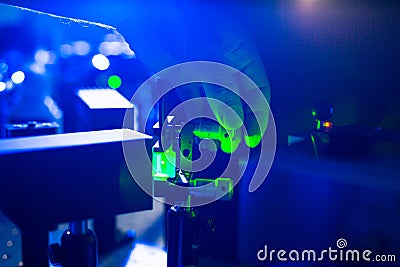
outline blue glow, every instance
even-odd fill
[[[4,62],[0,62],[0,73],[6,73],[8,70],[8,65]]]
[[[7,80],[6,83],[6,89],[10,90],[11,89],[14,87],[14,83],[10,80]]]
[[[55,119],[61,119],[61,118],[63,114],[61,110],[59,109],[57,104],[51,97],[47,96],[46,96],[44,100],[44,103],[48,109]]]
[[[97,54],[92,58],[92,62],[93,66],[99,70],[107,70],[110,65],[110,63],[107,57],[101,54]]]
[[[43,65],[48,64],[50,61],[50,52],[45,50],[41,50],[43,49],[36,51],[35,55],[34,57],[36,62]]]
[[[29,69],[33,72],[37,74],[44,74],[46,70],[44,65],[40,63],[34,62],[36,63],[31,64],[29,67]]]
[[[90,44],[88,42],[84,41],[74,41],[72,45],[76,55],[83,56],[87,55],[90,52],[91,48]]]
[[[137,267],[152,266],[167,267],[167,253],[162,248],[138,243],[140,244],[135,244],[134,249],[131,251],[126,264],[125,267]]]
[[[110,42],[102,42],[99,47],[100,53],[106,56],[111,55],[118,55],[125,54],[126,56],[133,57],[135,56],[134,52],[131,50],[128,44],[129,43],[117,41],[114,41]]]
[[[63,58],[67,58],[71,56],[73,53],[73,49],[72,45],[68,44],[64,44],[60,46],[60,51],[61,55]]]
[[[0,92],[3,92],[6,88],[6,83],[4,82],[0,82]]]
[[[18,72],[14,72],[11,77],[12,82],[14,82],[16,84],[20,84],[25,80],[25,76],[24,72],[20,71],[16,71]]]

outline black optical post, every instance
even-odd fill
[[[210,179],[194,178],[192,172],[190,172],[191,166],[187,166],[192,160],[192,156],[194,143],[194,129],[200,130],[195,123],[190,122],[185,125],[172,116],[166,117],[166,95],[159,100],[159,118],[158,127],[154,132],[158,139],[158,146],[153,148],[153,171],[162,169],[162,166],[157,166],[154,155],[156,154],[161,157],[162,154],[167,154],[167,150],[173,150],[175,154],[175,164],[172,171],[166,171],[161,179],[153,177],[156,197],[165,197],[168,190],[175,190],[174,186],[187,187],[195,187],[199,185],[204,185],[219,180],[219,185],[205,191],[200,194],[195,196],[190,194],[178,197],[174,194],[167,194],[173,199],[166,199],[170,203],[176,203],[167,211],[167,267],[181,267],[198,266],[199,238],[201,226],[198,210],[190,205],[194,198],[204,198],[211,199],[219,193],[232,187],[232,181],[229,179]],[[222,200],[230,200],[232,191],[226,191],[226,197]],[[183,169],[181,161],[183,157],[187,160]],[[164,138],[162,145],[161,138]],[[210,127],[205,127],[205,129],[210,129]],[[169,177],[165,181],[165,176]]]

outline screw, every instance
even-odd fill
[[[11,230],[11,235],[16,236],[19,234],[19,233],[18,229],[14,228]]]

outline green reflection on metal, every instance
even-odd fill
[[[175,151],[170,150],[168,150],[164,152],[159,152],[153,151],[152,156],[152,167],[153,165],[152,171],[153,179],[156,180],[161,181],[165,181],[169,178],[171,178],[175,177],[176,155]]]

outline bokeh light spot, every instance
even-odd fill
[[[107,57],[101,54],[95,54],[97,55],[93,56],[92,61],[93,66],[99,70],[107,70],[110,65],[110,63]]]
[[[110,88],[117,89],[121,86],[122,82],[121,78],[117,75],[113,75],[108,78],[108,84]]]
[[[25,80],[25,76],[24,72],[20,71],[16,71],[18,72],[14,72],[11,77],[12,82],[14,82],[16,84],[20,84]]]

